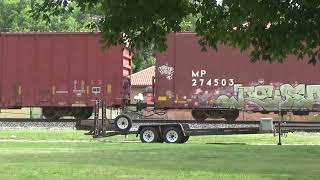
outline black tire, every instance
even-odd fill
[[[140,139],[142,143],[154,143],[159,142],[161,138],[160,139],[159,133],[157,129],[152,127],[145,127],[140,131],[139,136],[140,134]]]
[[[181,143],[186,143],[189,139],[190,136],[183,136],[182,139]]]
[[[160,136],[157,142],[159,143],[163,143],[164,141],[161,136]]]
[[[132,126],[132,122],[131,118],[127,115],[122,114],[122,115],[117,116],[114,121],[114,126],[115,130],[122,133],[128,133]]]
[[[180,128],[174,127],[169,127],[165,129],[163,133],[163,140],[167,143],[181,143],[182,141],[183,136],[182,131]]]
[[[223,117],[227,122],[234,122],[239,116],[239,110],[229,110],[231,111],[226,111]]]
[[[207,115],[206,111],[202,110],[194,109],[196,110],[192,110],[191,113],[193,118],[198,121],[203,121],[208,118],[208,113]]]

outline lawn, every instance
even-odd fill
[[[0,130],[0,179],[255,179],[319,179],[320,175],[320,134],[290,134],[283,140],[284,144],[292,144],[283,146],[275,146],[277,138],[272,135],[249,135],[192,137],[187,144],[142,144],[133,136],[126,137],[120,136],[97,140],[92,140],[90,136],[84,136],[82,131],[14,130]]]

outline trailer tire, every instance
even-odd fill
[[[181,143],[186,143],[189,139],[190,136],[183,136],[182,139]]]
[[[122,114],[122,115],[117,116],[114,121],[114,126],[115,130],[120,132],[122,133],[126,133],[130,131],[128,130],[130,130],[132,126],[132,122],[131,118],[127,115]]]
[[[159,140],[161,139],[159,135],[159,133],[157,129],[153,127],[145,127],[140,131],[139,136],[140,134],[140,139],[142,143],[153,143],[160,142]]]
[[[169,127],[165,129],[163,135],[163,140],[167,143],[181,143],[183,139],[182,140],[183,136],[182,131],[180,128],[174,127]]]
[[[160,136],[157,142],[159,143],[163,143],[164,141],[161,136]]]

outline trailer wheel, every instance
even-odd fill
[[[116,131],[123,132],[129,132],[130,128],[131,130],[132,125],[132,121],[130,117],[126,115],[122,115],[124,114],[117,116],[114,121],[114,126]]]
[[[181,143],[186,143],[189,139],[190,136],[183,136],[182,139]]]
[[[160,135],[159,138],[157,142],[159,143],[163,143],[164,141]]]
[[[207,115],[206,111],[202,110],[192,110],[191,113],[193,118],[198,121],[203,121],[208,118],[208,113]]]
[[[142,143],[152,143],[159,142],[160,139],[158,130],[152,127],[144,127],[140,132],[140,139]]]
[[[163,138],[166,143],[181,143],[182,141],[183,136],[182,131],[182,130],[176,127],[169,127],[167,128],[166,128],[163,134]]]
[[[227,122],[234,122],[239,116],[239,110],[229,110],[231,111],[226,111],[223,117]]]

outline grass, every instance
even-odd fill
[[[212,136],[192,137],[187,144],[142,144],[133,136],[118,136],[93,141],[90,136],[84,136],[83,131],[15,130],[0,130],[0,179],[255,179],[318,179],[320,175],[319,165],[320,157],[320,134],[290,134],[282,141],[291,146],[276,146],[268,144],[276,144],[277,138],[270,134],[256,135]],[[309,145],[292,145],[292,144],[311,144]]]

